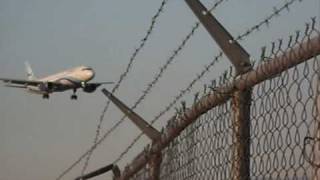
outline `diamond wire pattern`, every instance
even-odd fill
[[[303,155],[304,143],[304,138],[311,136],[315,122],[312,111],[315,105],[316,87],[316,83],[318,78],[316,74],[315,63],[319,60],[316,58],[284,72],[279,76],[264,82],[257,86],[254,90],[254,96],[252,100],[251,113],[251,175],[252,179],[311,179],[311,176],[313,167],[308,163]]]

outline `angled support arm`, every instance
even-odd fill
[[[75,180],[85,180],[98,176],[111,170],[112,170],[113,173],[115,177],[120,177],[120,171],[117,165],[111,164],[109,165],[108,165],[99,169],[82,176],[76,178]]]
[[[246,51],[237,41],[235,41],[231,35],[213,15],[209,12],[208,11],[199,0],[185,0],[188,5],[206,29],[211,36],[213,38],[223,51],[231,62],[235,67],[237,72],[237,75],[242,74],[250,70],[251,69],[250,58],[249,54]]]
[[[111,93],[105,89],[102,89],[102,92],[119,108],[135,125],[147,136],[153,141],[159,140],[161,133],[158,131],[144,120],[143,118],[133,111],[127,106],[117,98]]]

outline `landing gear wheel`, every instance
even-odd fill
[[[71,100],[77,100],[77,95],[73,94],[71,97]]]
[[[73,95],[71,96],[71,100],[77,100],[76,90],[78,89],[73,89]]]
[[[43,99],[49,99],[49,94],[43,94]]]

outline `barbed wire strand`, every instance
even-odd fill
[[[161,67],[159,72],[154,78],[147,86],[146,90],[144,90],[142,95],[139,98],[134,104],[131,108],[133,110],[137,108],[138,106],[146,97],[151,91],[151,90],[163,75],[163,74],[165,71],[173,61],[179,54],[181,51],[185,46],[190,39],[194,34],[196,29],[198,28],[199,24],[195,24],[197,25],[193,27],[191,32],[189,33],[176,50],[174,50],[172,55],[168,58],[164,65]],[[120,120],[105,133],[101,139],[94,144],[91,149],[92,149],[91,152],[100,144],[115,130],[116,130],[119,125],[123,123],[126,117],[125,114]]]
[[[199,27],[200,23],[198,22],[196,23],[195,23],[191,30],[183,40],[181,44],[174,50],[172,55],[168,58],[165,64],[161,67],[159,72],[155,77],[147,86],[146,90],[143,91],[143,93],[131,108],[133,110],[138,107],[138,106],[146,97],[151,91],[151,90],[163,75],[163,74],[165,71],[185,46],[190,39],[194,34]],[[210,11],[213,11],[219,5],[224,1],[227,1],[225,0],[219,0],[214,4],[213,8],[210,9]],[[125,114],[115,126],[118,126],[122,123],[126,117]],[[105,135],[108,136],[111,132],[115,130],[115,128],[111,128]]]
[[[143,48],[148,40],[154,29],[156,24],[159,17],[163,11],[166,4],[167,4],[168,0],[163,0],[155,15],[152,18],[151,23],[148,29],[146,34],[142,39],[138,47],[131,56],[128,64],[127,65],[126,70],[121,74],[119,79],[118,81],[112,90],[112,93],[116,92],[120,86],[122,82],[126,77],[130,71],[133,65],[133,63],[139,53]],[[88,155],[84,166],[82,170],[82,175],[84,173],[88,165],[92,152],[96,147],[96,144],[98,140],[101,130],[103,121],[106,113],[110,105],[110,101],[108,100],[101,114],[97,127],[93,145],[90,149],[90,150],[85,153],[85,155],[83,155],[74,163],[62,173],[58,176],[57,180],[61,179],[63,177],[71,170],[87,155]]]
[[[214,66],[222,57],[223,53],[221,52],[220,52],[209,65],[205,66],[205,67],[201,73],[188,85],[188,87],[180,91],[180,94],[175,97],[174,100],[167,105],[151,122],[151,124],[153,124],[158,120],[172,108],[185,94],[191,90],[195,83],[199,81],[206,73],[210,71],[210,68]],[[138,140],[142,137],[143,133],[140,133],[121,154],[114,162],[114,163],[118,163],[129,151]]]
[[[243,33],[236,37],[236,40],[241,40],[245,37],[256,31],[259,31],[261,27],[265,25],[268,27],[270,24],[271,20],[277,17],[281,15],[279,14],[285,10],[290,11],[290,7],[295,3],[297,2],[301,2],[304,0],[291,0],[289,1],[288,1],[281,6],[279,7],[273,7],[273,13],[272,13],[268,16],[255,25],[249,28]]]
[[[158,120],[164,115],[171,110],[174,105],[188,92],[190,92],[195,83],[199,81],[207,72],[209,72],[211,67],[213,67],[222,56],[223,55],[222,51],[220,51],[217,56],[214,57],[212,62],[204,67],[205,67],[201,72],[185,89],[181,90],[179,94],[174,98],[172,102],[171,102],[151,121],[151,124],[153,124]],[[254,32],[258,30],[264,25],[269,25],[270,21],[278,15],[284,10],[289,10],[290,6],[295,2],[300,2],[303,0],[292,0],[287,2],[278,9],[277,11],[275,7],[273,13],[268,16],[264,19],[255,25],[251,27],[246,31],[242,34],[237,37],[236,40],[240,41],[245,39]],[[127,147],[114,162],[114,163],[118,163],[133,147],[138,140],[142,137],[143,133],[140,133]],[[214,8],[211,8],[210,11],[214,10]],[[215,7],[216,5],[212,6]]]
[[[199,24],[197,24],[194,28],[193,26],[193,31],[184,39],[179,47],[173,52],[172,56],[169,57],[165,64],[161,67],[159,72],[154,78],[147,86],[146,90],[144,90],[142,95],[139,98],[134,104],[131,108],[133,110],[137,108],[138,106],[146,97],[151,91],[151,90],[156,84],[163,75],[164,72],[178,55],[185,46],[188,41],[193,35]],[[121,124],[122,124],[127,116],[124,115],[116,124],[105,133],[100,141],[96,142],[93,149],[94,149],[105,139]]]

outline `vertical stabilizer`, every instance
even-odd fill
[[[26,73],[27,71],[27,76],[28,80],[35,80],[36,78],[34,75],[34,74],[30,65],[28,61],[26,61],[25,63]]]

